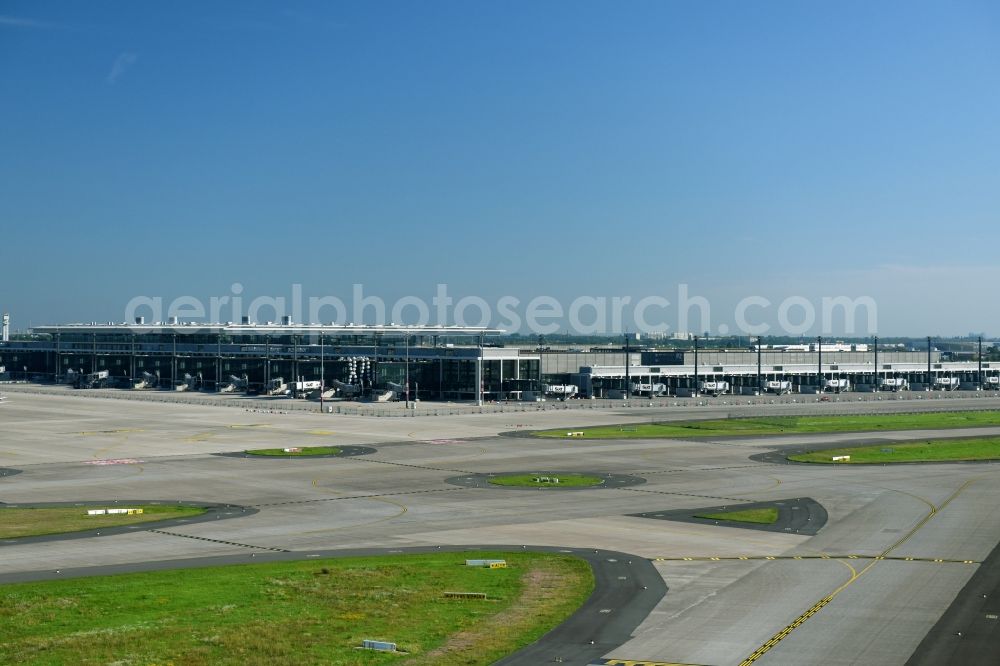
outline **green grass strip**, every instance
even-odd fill
[[[106,505],[47,508],[0,507],[0,539],[4,539],[74,532],[92,529],[138,524],[168,519],[189,517],[203,514],[206,510],[200,507],[170,505],[122,504],[111,504]],[[131,515],[121,514],[87,515],[87,511],[102,508],[142,508],[144,513]]]
[[[789,460],[800,462],[838,464],[969,461],[1000,460],[1000,437],[951,439],[891,443],[867,446],[832,449],[788,456]],[[850,460],[835,462],[832,457],[850,456]]]
[[[587,562],[564,554],[479,552],[346,558],[165,571],[0,586],[0,623],[4,628],[0,649],[0,664],[175,664],[196,665],[293,664],[474,666],[489,664],[541,637],[564,620],[589,597],[595,583]],[[395,642],[404,655],[358,649],[365,638]],[[465,558],[495,558],[507,560],[507,569],[464,567]],[[487,600],[447,599],[444,591],[484,592]]]
[[[517,487],[575,488],[601,485],[604,481],[600,477],[577,474],[522,474],[499,476],[489,478],[489,483],[500,486]],[[534,481],[538,478],[549,478],[550,481]],[[558,483],[550,480],[558,477]]]
[[[282,448],[275,448],[251,450],[246,451],[247,454],[262,456],[281,457],[302,457],[326,455],[336,455],[341,453],[341,449],[336,447],[328,446],[318,446],[314,447],[288,447],[291,448],[300,448],[300,451],[286,451]]]
[[[750,509],[707,514],[698,514],[694,517],[715,520],[761,524],[772,524],[776,522],[778,517],[778,509],[773,507],[766,508]]]
[[[957,411],[953,412],[932,412],[901,414],[755,417],[620,425],[544,430],[532,434],[538,437],[569,439],[615,439],[692,438],[705,437],[844,432],[889,431],[916,429],[944,429],[989,426],[1000,426],[1000,411]],[[584,435],[568,435],[572,432],[582,432]]]

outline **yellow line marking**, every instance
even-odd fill
[[[768,478],[773,479],[774,483],[767,487],[757,491],[752,491],[755,493],[759,493],[768,492],[776,488],[782,484],[781,479],[777,477],[772,475],[768,475]]]
[[[867,572],[880,561],[886,559],[891,551],[897,548],[909,539],[971,484],[977,479],[969,479],[956,490],[938,507],[924,499],[903,491],[898,491],[916,498],[922,501],[930,507],[928,514],[907,533],[894,544],[875,557],[859,572],[852,568],[852,575],[846,582],[808,609],[757,649],[741,662],[739,666],[750,666],[787,636],[793,630],[801,625],[828,604],[845,589]],[[944,562],[944,559],[937,558],[930,561],[939,562]],[[857,559],[857,556],[848,556],[849,559]]]
[[[321,436],[327,436],[334,435],[336,431],[324,430],[310,430],[306,433],[310,435]]]
[[[368,522],[358,523],[336,527],[300,532],[299,535],[317,534],[359,527],[365,527],[394,519],[407,513],[408,509],[404,504],[387,498],[379,497],[366,497],[361,499],[377,501],[397,506],[401,509],[398,513],[373,520]]]
[[[857,575],[857,571],[854,566],[852,566],[849,562],[839,559],[833,561],[835,561],[840,564],[841,564],[850,570],[853,578]]]
[[[124,428],[122,429],[118,429],[99,431],[81,431],[77,434],[84,436],[92,436],[108,434],[117,434],[128,433],[143,432],[143,429],[133,428]]]
[[[142,429],[119,429],[100,432],[93,432],[89,434],[108,434],[117,436],[115,441],[107,446],[96,449],[92,456],[94,458],[106,457],[111,450],[127,442],[129,433],[138,432],[142,432]]]

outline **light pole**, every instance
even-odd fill
[[[699,383],[699,358],[698,353],[699,349],[698,344],[699,337],[697,335],[693,336],[694,344],[694,375],[695,373],[694,382],[694,395],[697,396],[700,390]]]
[[[927,336],[927,385],[934,389],[933,381],[931,378],[932,373],[931,336]]]
[[[409,391],[410,393],[409,370],[409,344],[410,336],[408,331],[405,336],[405,380],[405,405],[406,409],[410,409]]]
[[[377,333],[373,332],[373,355],[372,359],[369,379],[370,393],[371,397],[375,395],[375,382],[377,375],[377,367],[378,347],[379,341]]]
[[[484,334],[480,333],[478,337],[477,357],[476,362],[475,383],[476,403],[480,408],[483,404],[483,356]]]
[[[320,349],[321,355],[320,372],[321,376],[320,383],[320,408],[321,414],[324,410],[325,373],[325,354],[324,337],[321,329],[320,334]]]
[[[822,337],[818,335],[817,340],[818,363],[817,370],[817,393],[823,393],[823,381],[822,358]]]
[[[624,335],[625,349],[625,399],[629,400],[631,395],[630,374],[630,344],[627,330]]]
[[[759,335],[757,338],[757,386],[758,394],[762,393],[761,361],[761,351],[762,345],[761,338]]]
[[[298,389],[300,378],[298,374],[299,370],[298,355],[298,336],[293,334],[292,336],[293,350],[293,385],[292,398],[298,398]]]
[[[878,392],[881,388],[880,383],[879,367],[878,356],[878,337],[877,334],[874,338],[874,364],[875,374],[874,378],[875,382],[874,392]]]
[[[982,388],[984,384],[983,380],[982,359],[982,338],[983,337],[979,336],[978,341],[978,375],[977,379],[979,388]]]

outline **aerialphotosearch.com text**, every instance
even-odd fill
[[[490,301],[477,295],[452,296],[447,284],[438,284],[432,297],[409,295],[390,301],[366,292],[363,284],[352,284],[350,298],[333,295],[305,295],[301,284],[292,284],[288,295],[245,295],[242,283],[232,283],[228,294],[212,296],[206,299],[188,295],[169,298],[144,295],[131,298],[124,309],[127,323],[140,316],[151,322],[168,322],[239,323],[246,320],[258,324],[290,317],[294,323],[480,327],[541,335],[563,332],[581,335],[609,335],[629,331],[653,335],[674,332],[719,335],[802,335],[810,331],[860,337],[877,332],[877,305],[871,296],[825,296],[813,299],[794,294],[775,301],[759,295],[743,296],[722,318],[705,296],[692,294],[688,283],[678,283],[672,299],[659,294],[641,296],[619,295],[582,295],[569,300],[539,294],[527,299],[506,295]]]

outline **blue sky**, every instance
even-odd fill
[[[15,324],[121,319],[132,296],[226,295],[238,281],[247,295],[286,295],[295,282],[308,294],[350,297],[353,283],[390,302],[410,294],[429,300],[441,282],[456,296],[532,298],[547,294],[566,304],[581,296],[676,296],[679,283],[712,302],[713,331],[742,297],[761,295],[776,304],[787,297],[870,296],[878,305],[879,334],[1000,333],[1000,223],[1000,7],[994,2],[673,2],[41,3],[0,0],[0,308],[12,312]],[[669,307],[648,317],[678,325]]]

